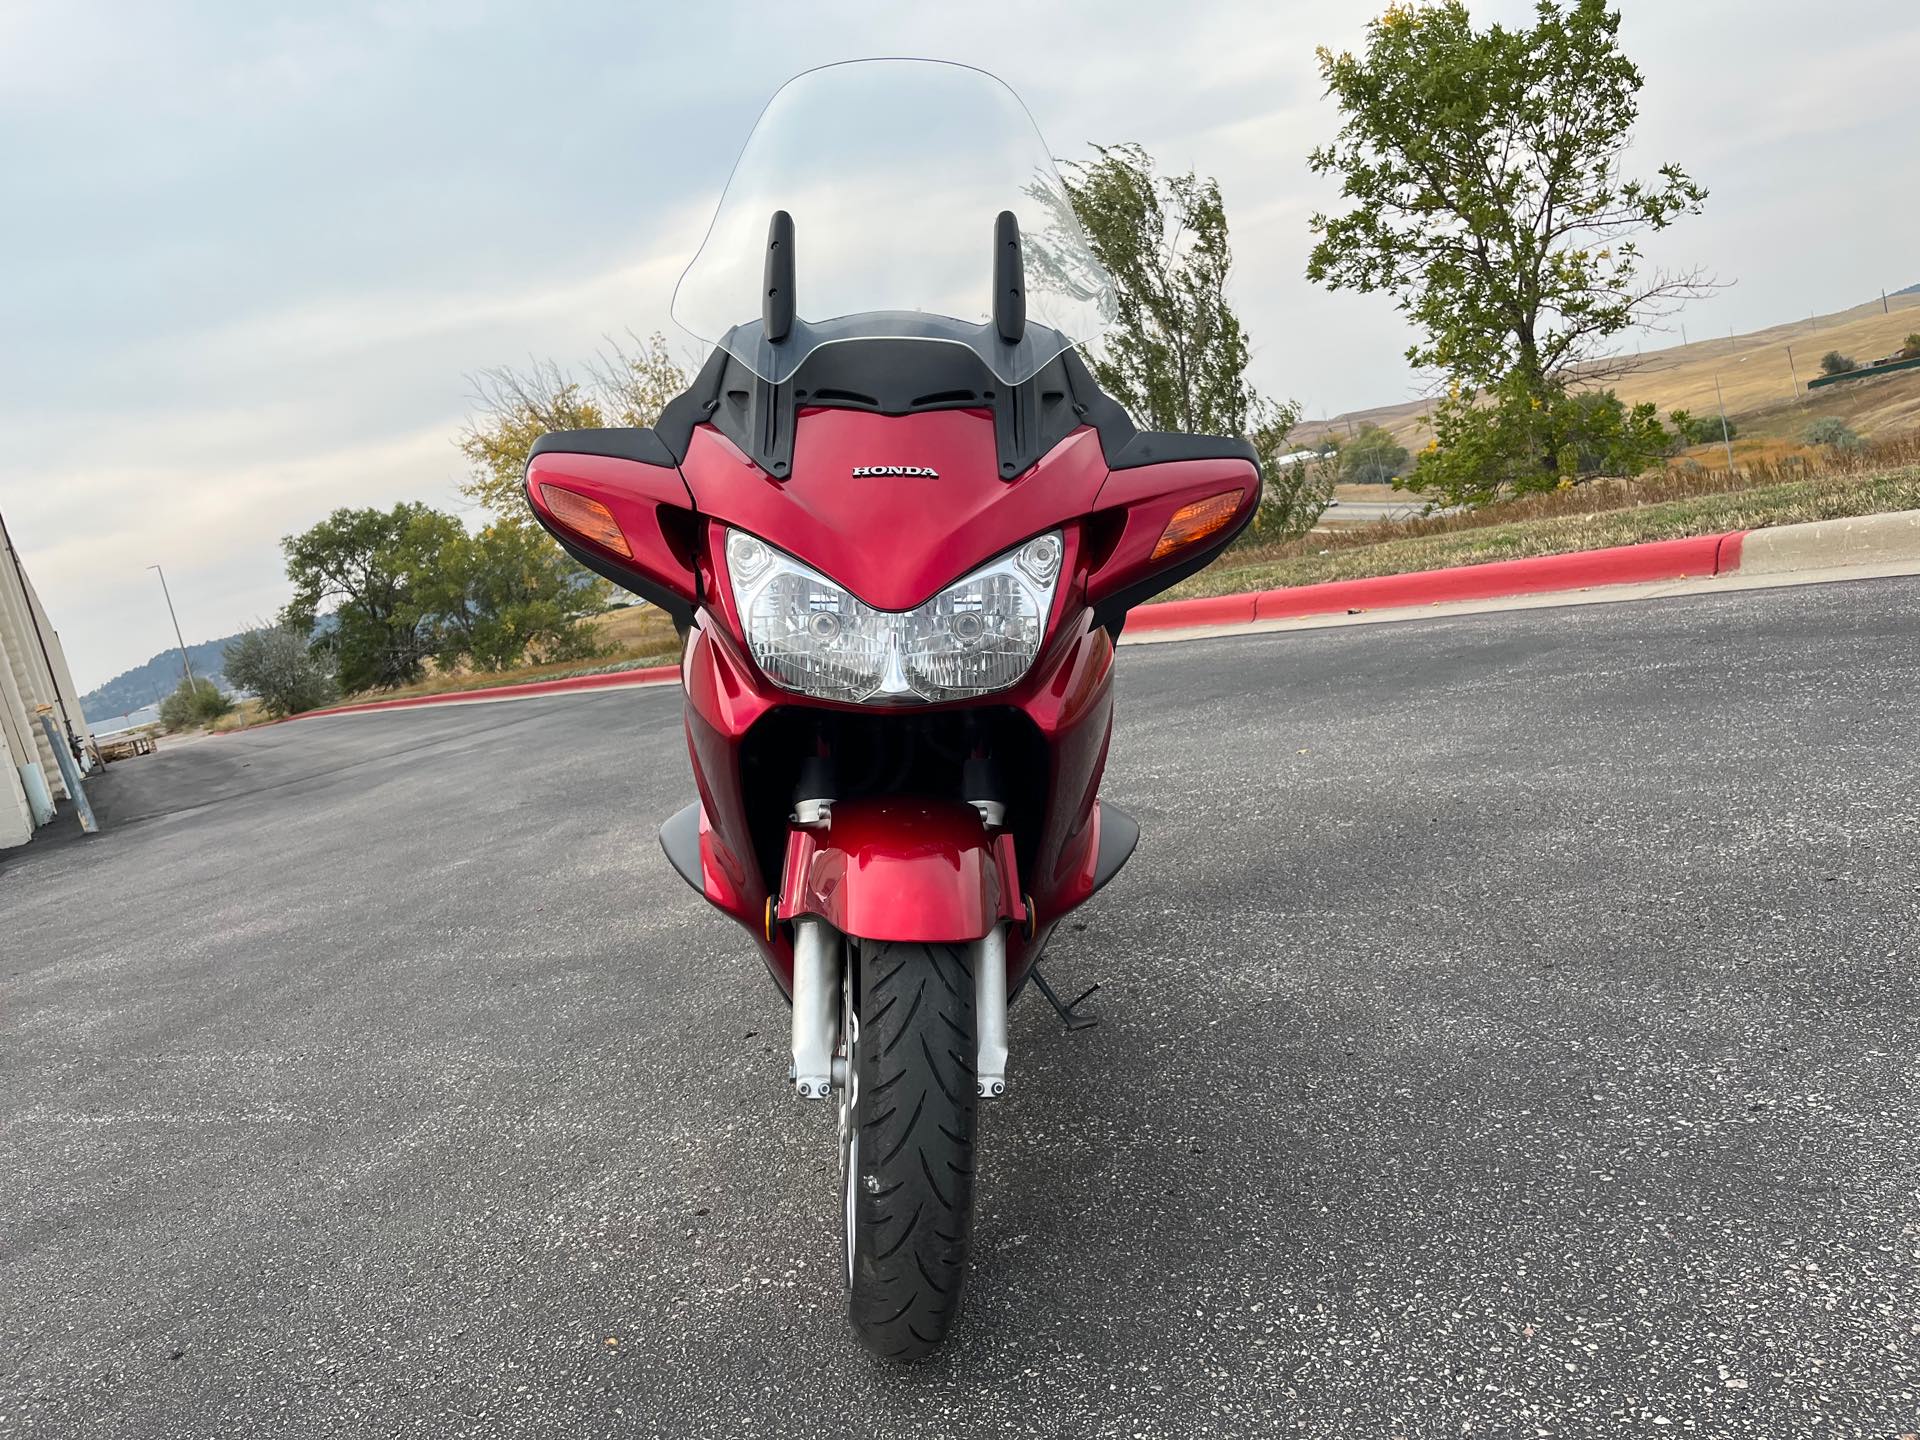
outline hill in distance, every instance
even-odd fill
[[[91,723],[101,724],[157,703],[180,686],[184,680],[179,649],[170,648],[141,665],[119,675],[81,698],[82,707]],[[187,654],[196,679],[210,679],[226,690],[223,672],[225,647],[240,636],[236,634],[187,646]]]
[[[1820,357],[1834,349],[1863,363],[1895,353],[1906,335],[1920,330],[1920,284],[1888,296],[1885,312],[1880,297],[1845,311],[1785,323],[1743,335],[1720,337],[1619,358],[1632,368],[1599,381],[1630,405],[1652,401],[1663,419],[1676,408],[1698,415],[1718,414],[1717,376],[1729,417],[1741,420],[1743,433],[1759,434],[1775,428],[1794,433],[1815,416],[1836,415],[1865,435],[1920,428],[1920,370],[1873,378],[1805,393],[1805,381],[1818,377]],[[1389,430],[1400,444],[1416,451],[1433,436],[1424,420],[1434,401],[1421,398],[1298,424],[1289,434],[1289,444],[1303,448],[1371,422]]]

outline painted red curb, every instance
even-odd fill
[[[1250,623],[1256,618],[1256,592],[1234,594],[1144,605],[1129,612],[1125,624],[1128,630],[1178,629]]]
[[[679,666],[660,666],[640,669],[427,695],[357,703],[304,712],[285,719],[293,720],[472,701],[534,696],[675,682],[680,678]]]
[[[1422,572],[1327,583],[1138,607],[1125,624],[1132,631],[1183,629],[1342,612],[1387,609],[1723,574],[1737,571],[1744,531]]]

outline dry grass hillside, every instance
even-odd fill
[[[1920,370],[1861,380],[1795,394],[1794,370],[1801,384],[1819,375],[1820,356],[1835,349],[1863,363],[1895,352],[1907,334],[1920,330],[1920,293],[1889,297],[1890,313],[1883,313],[1880,299],[1842,312],[1779,325],[1740,336],[1718,338],[1645,353],[1630,372],[1606,381],[1629,405],[1652,401],[1663,418],[1675,408],[1699,414],[1716,414],[1715,377],[1719,376],[1729,416],[1741,420],[1743,432],[1756,436],[1792,437],[1813,417],[1839,416],[1865,436],[1920,428]],[[1422,399],[1298,425],[1289,442],[1307,447],[1328,433],[1342,434],[1367,422],[1382,425],[1411,451],[1425,445],[1432,432],[1421,422],[1432,402]]]

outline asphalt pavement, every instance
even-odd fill
[[[1107,789],[1144,827],[1134,862],[1059,938],[1046,966],[1061,989],[1101,982],[1099,1028],[1070,1035],[1032,995],[1015,1007],[1009,1098],[983,1110],[975,1263],[960,1329],[934,1361],[892,1370],[857,1349],[841,1316],[833,1115],[789,1096],[784,1009],[745,940],[670,873],[653,830],[692,791],[672,689],[314,719],[117,764],[94,787],[106,832],[0,852],[0,1436],[1237,1436],[1894,1437],[1920,1430],[1920,580],[1903,579],[1126,648]]]

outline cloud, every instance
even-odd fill
[[[362,0],[291,11],[226,0],[182,6],[75,4],[0,7],[0,163],[17,223],[0,228],[0,419],[10,443],[0,502],[85,684],[144,660],[167,641],[145,565],[165,562],[189,639],[219,635],[277,608],[285,593],[277,541],[341,504],[455,503],[469,372],[536,356],[578,365],[611,332],[665,328],[672,284],[697,243],[736,147],[774,86],[801,67],[868,53],[941,55],[1000,72],[1026,100],[1056,153],[1081,156],[1088,141],[1142,140],[1166,167],[1218,175],[1230,207],[1237,265],[1233,292],[1254,338],[1256,383],[1316,414],[1406,398],[1405,327],[1385,296],[1330,295],[1304,281],[1307,216],[1338,201],[1304,156],[1337,127],[1315,71],[1314,47],[1351,48],[1385,0],[1163,4],[1116,0],[931,7],[743,0],[720,25],[704,9],[587,1],[559,10],[466,0]],[[1655,261],[1708,264],[1740,285],[1689,317],[1695,327],[1754,327],[1920,280],[1908,240],[1920,217],[1907,175],[1920,37],[1909,0],[1856,0],[1839,26],[1828,7],[1704,0],[1624,6],[1623,41],[1649,77],[1635,157],[1684,163],[1715,191],[1707,212],[1648,245]],[[1525,22],[1532,0],[1472,0],[1477,19]]]

